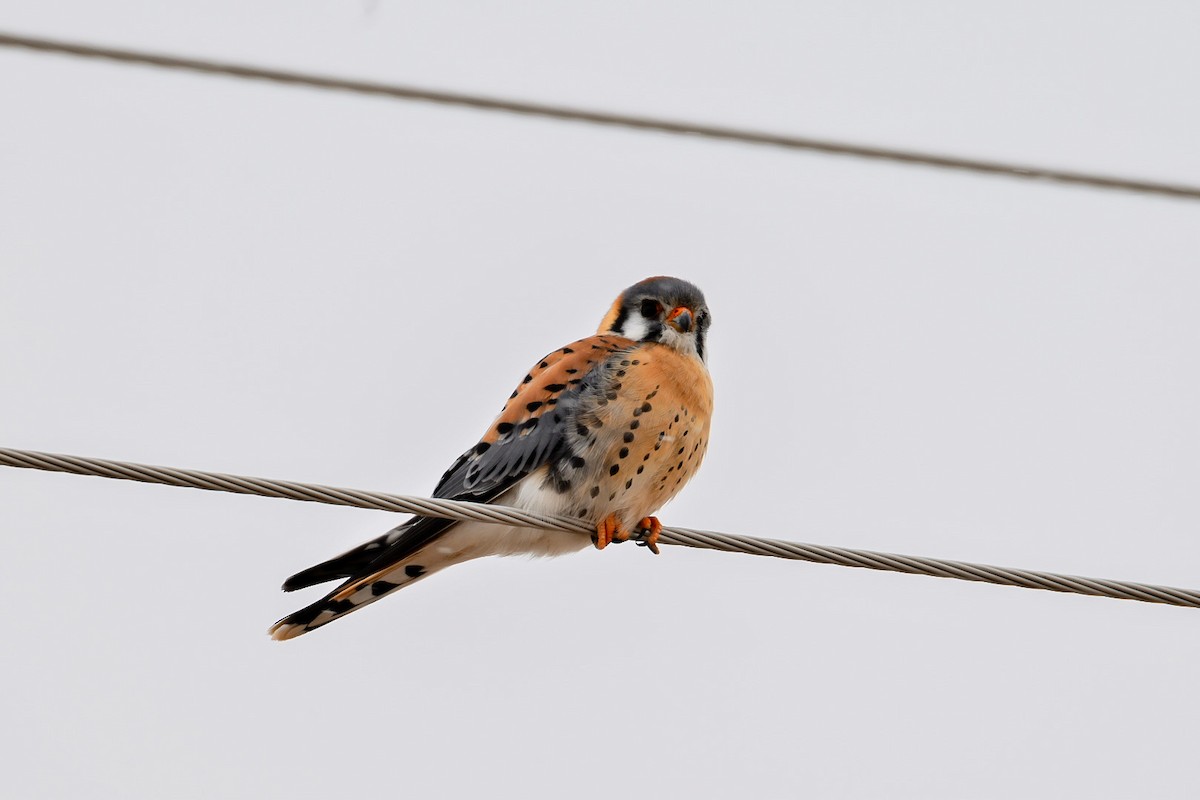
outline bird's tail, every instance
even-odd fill
[[[320,600],[285,617],[273,625],[268,631],[273,639],[281,641],[294,638],[338,619],[360,608],[384,597],[453,563],[445,557],[438,558],[422,550],[398,561],[391,562],[366,575],[349,579]]]
[[[268,631],[275,640],[291,639],[322,626],[449,566],[484,556],[526,554],[555,555],[586,547],[587,536],[510,527],[481,522],[460,522],[420,517],[340,556],[294,575],[284,583],[285,590],[292,590],[336,579],[345,579],[335,590],[320,600],[280,620]]]
[[[293,575],[284,582],[283,590],[292,591],[338,579],[345,581],[322,599],[283,618],[269,629],[269,634],[276,640],[290,639],[333,621],[449,565],[463,558],[451,548],[440,547],[435,550],[430,543],[456,524],[448,520],[418,517],[378,538],[334,558]]]

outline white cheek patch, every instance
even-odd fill
[[[637,341],[641,341],[648,333],[649,327],[646,319],[639,314],[634,314],[623,325],[623,335],[627,338]]]

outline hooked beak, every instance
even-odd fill
[[[681,333],[688,333],[692,327],[693,321],[693,314],[690,308],[680,306],[673,309],[666,317],[666,323]]]

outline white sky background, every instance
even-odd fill
[[[642,276],[676,273],[702,286],[714,311],[711,362],[719,401],[709,462],[662,518],[669,524],[1184,586],[1200,587],[1200,375],[1200,204],[533,120],[0,50],[0,444],[423,495],[484,429],[515,383],[543,353],[591,332],[616,293]],[[386,514],[3,468],[0,472],[1,793],[10,797],[441,796],[1196,797],[1198,611],[670,548],[657,559],[631,545],[547,562],[491,559],[458,567],[294,643],[269,642],[266,626],[317,595],[279,593],[281,579],[394,525]],[[1194,3],[873,3],[859,6],[707,3],[540,4],[0,2],[0,29],[341,75],[1200,184],[1200,11]]]

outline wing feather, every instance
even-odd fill
[[[584,390],[596,381],[597,369],[614,354],[636,346],[632,340],[612,335],[595,335],[575,342],[548,355],[528,373],[477,445],[462,455],[443,476],[434,493],[434,497],[488,501],[509,488],[532,471],[561,455],[568,443],[569,426],[577,425],[576,417]]]
[[[539,467],[556,460],[567,449],[583,393],[597,380],[598,369],[614,354],[635,347],[634,341],[614,335],[593,335],[550,353],[529,371],[477,445],[462,454],[442,477],[433,494],[436,498],[491,502]],[[337,579],[350,579],[339,591],[409,557],[454,526],[456,521],[426,517],[415,517],[386,534],[288,578],[282,586],[287,592]]]

